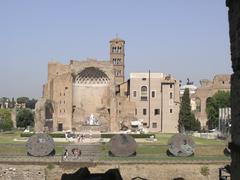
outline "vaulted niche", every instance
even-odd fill
[[[74,80],[73,85],[73,104],[74,110],[73,117],[74,121],[76,127],[80,127],[82,125],[102,125],[104,120],[109,118],[109,114],[107,110],[110,105],[110,80],[106,73],[102,70],[96,67],[87,67],[77,74]]]

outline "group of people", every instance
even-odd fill
[[[78,143],[81,142],[83,142],[84,138],[84,135],[82,134],[77,136]]]
[[[81,155],[82,153],[80,149],[78,148],[74,148],[70,150],[72,151],[69,153],[68,149],[65,149],[65,151],[63,155],[63,159],[66,160],[67,160],[69,156],[75,159],[77,158],[78,159]]]
[[[84,134],[76,134],[68,132],[66,134],[65,132],[65,137],[67,141],[74,142],[74,141],[79,143],[84,141],[85,137]]]

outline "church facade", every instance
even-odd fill
[[[50,131],[64,131],[68,130],[85,131],[91,130],[104,132],[111,131],[118,131],[124,127],[130,128],[131,122],[137,119],[136,110],[137,102],[130,99],[130,87],[134,81],[130,79],[125,82],[125,41],[118,38],[116,38],[110,41],[110,60],[106,61],[103,60],[89,59],[83,61],[71,60],[69,64],[62,64],[58,62],[48,62],[48,79],[43,88],[43,97],[38,100],[35,111],[35,130],[39,132],[47,130]],[[163,132],[176,132],[177,128],[169,128]],[[178,86],[178,81],[170,79],[172,83]],[[176,127],[177,120],[175,117],[173,126]],[[160,131],[161,128],[153,128],[153,131]],[[164,120],[159,118],[159,123]],[[168,117],[164,119],[168,122]],[[153,125],[156,126],[155,119]],[[180,92],[174,91],[174,94]],[[174,96],[175,97],[179,97],[178,95]]]

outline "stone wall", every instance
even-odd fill
[[[240,1],[238,0],[227,0],[226,3],[229,9],[228,13],[229,21],[229,29],[230,43],[231,57],[233,73],[231,77],[231,107],[232,113],[231,111],[232,123],[231,129],[232,141],[232,147],[236,147],[231,149],[231,154],[232,162],[231,166],[232,172],[232,179],[235,180],[239,180],[240,178],[240,155],[239,151],[240,145],[240,110],[239,106],[240,102]]]
[[[71,73],[65,73],[55,77],[53,80],[53,85],[51,91],[53,91],[52,99],[51,99],[54,103],[55,104],[53,118],[53,130],[56,131],[58,130],[58,123],[63,123],[63,129],[67,130],[71,130],[72,128],[72,83],[73,79]]]
[[[135,115],[135,109],[136,107],[134,102],[130,102],[128,98],[129,97],[119,96],[121,97],[117,97],[117,114],[118,120],[121,125],[121,128],[125,127],[124,126],[129,128],[130,130],[131,128],[131,121],[132,121],[136,120]]]
[[[213,180],[218,179],[218,169],[226,164],[150,164],[152,163],[144,164],[119,164],[98,164],[97,166],[91,167],[89,169],[91,173],[101,173],[105,172],[109,169],[118,168],[124,180],[131,180],[132,178],[139,177],[144,178],[148,180],[172,180],[173,178],[180,177],[184,178],[187,180],[204,180],[209,179]],[[74,166],[75,165],[69,166],[60,167],[54,164],[52,169],[47,168],[47,166],[40,166],[34,165],[36,166],[10,165],[0,165],[0,180],[10,180],[6,179],[6,175],[1,177],[5,169],[9,169],[10,167],[16,169],[19,173],[19,177],[13,176],[11,177],[17,177],[13,180],[30,180],[29,175],[34,175],[34,179],[39,180],[47,180],[60,180],[63,173],[73,173],[77,171],[81,167],[85,167],[80,165]],[[209,174],[208,178],[201,174],[201,168],[206,166],[209,170]],[[23,176],[23,174],[29,174],[27,175]]]
[[[84,86],[74,87],[73,104],[74,108],[73,117],[73,127],[80,127],[76,130],[80,130],[82,125],[86,124],[88,118],[93,114],[95,119],[96,118],[100,126],[102,126],[100,129],[103,131],[109,130],[109,124],[110,118],[108,110],[110,109],[110,103],[109,105],[110,100],[108,95],[109,93],[109,88],[106,84],[106,86]]]
[[[24,165],[6,165],[0,164],[0,180],[38,180],[45,180],[46,176],[45,169],[47,167],[43,166],[40,166]]]

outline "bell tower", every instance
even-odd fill
[[[114,66],[114,70],[115,80],[116,84],[120,84],[124,82],[125,78],[125,64],[124,60],[125,56],[125,51],[124,47],[125,45],[125,41],[117,37],[117,38],[112,39],[110,42],[110,61],[113,65]]]

